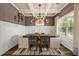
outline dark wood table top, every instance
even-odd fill
[[[23,35],[23,37],[31,37],[29,36],[38,37],[58,37],[53,35],[47,34],[25,34],[27,35]]]

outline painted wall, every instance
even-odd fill
[[[33,22],[30,21],[36,19],[34,17],[26,16],[25,17],[25,25],[28,26],[35,26],[35,23]],[[54,26],[55,24],[55,20],[53,16],[48,16],[44,19],[46,19],[50,22],[49,23],[45,23],[45,26]]]
[[[2,54],[17,44],[17,41],[18,35],[22,35],[25,34],[25,26],[15,24],[7,22],[1,21],[0,22],[0,56]]]
[[[23,21],[18,21],[20,22],[16,21],[15,22],[14,16],[18,16],[17,15],[19,12],[14,6],[9,3],[0,3],[0,20],[13,23],[23,25],[25,25],[25,17],[23,15]]]

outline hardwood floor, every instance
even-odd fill
[[[61,45],[60,49],[51,49],[50,47],[48,51],[44,51],[40,53],[39,51],[30,51],[27,49],[18,49],[18,46],[16,46],[11,49],[5,53],[4,52],[3,56],[32,56],[30,55],[34,56],[38,56],[36,55],[41,56],[39,55],[44,56],[73,56],[73,53],[69,50],[63,46]]]

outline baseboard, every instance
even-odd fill
[[[2,56],[8,51],[17,45],[18,44],[14,45],[15,46],[11,47],[3,52],[2,54],[1,52],[1,56]]]
[[[72,51],[68,48],[63,45],[63,44],[59,44],[65,47],[67,49],[73,53],[73,51]]]

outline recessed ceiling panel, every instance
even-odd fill
[[[50,16],[54,16],[62,10],[67,4],[65,3],[29,3],[31,4],[27,3],[14,3],[14,5],[18,8],[20,12],[24,14],[26,17],[26,15],[29,16],[27,15],[34,16],[35,15],[36,17],[39,13],[39,12],[43,15]],[[41,7],[39,7],[39,4],[41,4]]]

